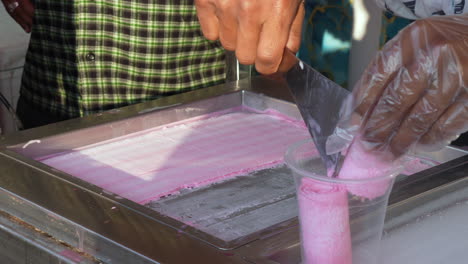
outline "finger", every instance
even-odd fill
[[[34,6],[31,1],[27,0],[23,0],[22,5],[24,12],[24,20],[29,28],[29,31],[32,27],[34,15]]]
[[[423,96],[414,106],[404,120],[392,140],[390,144],[392,151],[397,157],[407,152],[409,148],[421,138],[439,118],[446,109],[454,102],[456,97],[460,94],[460,90],[462,89],[460,81],[459,68],[454,65],[451,53],[444,48],[433,50],[433,54],[437,54],[438,58],[437,67],[437,74],[430,86],[425,92]]]
[[[26,14],[32,18],[34,13],[34,7],[33,3],[29,0],[23,0],[21,4]]]
[[[284,51],[282,60],[278,68],[278,73],[285,73],[289,71],[294,65],[298,63],[299,59],[295,56],[293,52],[292,52],[287,49],[284,50]]]
[[[254,63],[256,55],[260,31],[262,26],[259,16],[254,14],[256,13],[260,6],[258,1],[253,1],[243,0],[241,3],[241,7],[238,14],[238,21],[239,25],[237,37],[236,52],[236,56],[241,64],[250,65]]]
[[[435,151],[447,145],[458,137],[462,133],[468,131],[468,93],[465,91],[456,102],[455,102],[449,107],[446,110],[441,116],[433,125],[427,133],[422,136],[417,145],[417,149],[423,151]]]
[[[203,34],[206,38],[213,41],[219,39],[219,22],[215,12],[216,8],[209,0],[196,0],[195,3],[197,14]]]
[[[15,9],[12,15],[13,15],[16,20],[26,32],[30,32],[32,24],[32,18],[28,16],[28,15],[23,7],[24,6],[19,6],[19,7]]]
[[[288,40],[289,30],[293,20],[293,12],[296,13],[296,8],[292,9],[290,13],[282,11],[287,8],[291,9],[291,6],[283,6],[281,2],[277,2],[277,6],[272,9],[277,11],[273,12],[265,23],[264,23],[261,31],[257,49],[257,54],[255,64],[257,71],[263,74],[270,74],[276,72],[283,56],[284,49]]]
[[[428,50],[426,47],[427,33],[424,29],[425,24],[417,21],[410,26],[404,29],[395,37],[386,44],[367,68],[361,79],[356,85],[353,93],[356,105],[356,112],[362,115],[371,110],[389,83],[394,79],[400,68],[405,67],[410,67],[421,56],[420,52]],[[428,56],[431,54],[424,54]]]
[[[363,138],[366,143],[366,146],[373,149],[377,149],[381,151],[386,151],[391,138],[399,127],[404,117],[414,105],[422,96],[425,90],[429,86],[428,79],[428,75],[422,63],[417,63],[412,66],[407,68],[402,68],[384,91],[376,104],[365,121],[363,132]]]
[[[238,25],[238,20],[236,19],[235,12],[236,12],[235,8],[231,6],[232,1],[221,1],[222,6],[217,6],[217,10],[216,14],[218,18],[219,22],[219,38],[221,43],[226,50],[232,51],[236,50],[237,39]]]
[[[19,7],[14,10],[14,11],[9,13],[10,15],[17,23],[19,25],[26,31],[28,27],[27,26],[27,25],[23,20],[22,16],[19,15],[19,11],[20,7]]]
[[[23,29],[26,33],[30,33],[31,31],[31,29],[28,24],[22,21],[17,23],[23,28]]]
[[[354,87],[353,92],[354,104],[356,108],[355,111],[363,117],[376,103],[381,96],[385,88],[394,78],[401,66],[401,50],[400,43],[396,41],[393,42],[390,42],[385,45],[382,51],[378,52],[376,56],[363,73],[360,79]]]
[[[299,6],[298,11],[290,29],[289,36],[286,46],[289,50],[295,53],[298,52],[300,47],[302,34],[302,27],[305,14],[304,2],[302,2]]]

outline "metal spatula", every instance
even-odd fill
[[[341,107],[350,92],[327,78],[300,60],[293,54],[286,49],[282,64],[280,67],[280,75],[287,85],[293,96],[300,112],[305,122],[323,161],[329,173],[333,175],[337,174],[342,161],[339,153],[331,155],[327,155],[326,150],[326,143],[327,139],[333,132],[339,120]]]

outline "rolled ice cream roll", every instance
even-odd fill
[[[348,202],[346,189],[342,186],[333,183],[321,182],[311,178],[303,177],[300,182],[297,193],[299,206],[299,213],[301,229],[301,233],[302,253],[303,257],[302,264],[352,264],[352,250],[350,234]]]

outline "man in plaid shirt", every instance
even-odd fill
[[[194,0],[136,0],[45,0],[30,2],[32,0],[2,0],[9,14],[28,32],[32,32],[30,46],[27,54],[17,111],[26,128],[90,114],[110,109],[213,85],[224,82],[225,76],[225,51],[221,44],[225,44],[233,40],[225,35],[221,36],[221,42],[208,40],[203,36],[197,16]],[[297,15],[296,44],[298,50],[302,17],[298,13],[300,1],[270,0],[269,2],[287,3],[290,9],[277,5],[269,4],[250,10],[258,15],[260,10],[270,10],[264,13],[265,20],[279,15],[271,16],[270,12],[273,6],[278,14],[290,12],[271,24],[276,31],[277,25],[293,21]],[[277,40],[280,34],[268,34],[267,39],[273,39],[277,47],[274,53],[263,64],[279,64],[291,25],[287,25],[283,42]],[[238,46],[246,48],[247,56],[243,56],[243,62],[255,63],[256,54],[251,54],[252,38],[245,38]],[[213,10],[214,6],[210,3],[199,1],[199,10]],[[248,1],[236,0],[230,2],[232,11]],[[243,28],[254,28],[250,21]],[[263,41],[267,47],[271,41]],[[257,26],[265,21],[256,21]],[[226,14],[220,17],[230,17]],[[247,41],[247,45],[241,43]]]

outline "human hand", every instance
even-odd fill
[[[34,6],[30,0],[1,0],[5,8],[12,18],[27,32],[31,32],[32,25],[34,12]]]
[[[235,51],[237,57],[240,63],[246,65],[255,64],[257,71],[263,74],[270,74],[276,72],[281,62],[285,47],[293,52],[298,52],[300,44],[302,24],[304,17],[304,7],[301,0],[195,0],[195,4],[197,9],[197,13],[204,36],[210,40],[220,40],[225,49]]]
[[[386,44],[370,64],[353,90],[353,99],[349,108],[353,114],[347,116],[347,121],[339,125],[350,131],[357,131],[366,149],[387,153],[392,153],[395,158],[407,153],[414,145],[418,150],[431,151],[436,150],[448,144],[462,133],[468,130],[468,15],[438,16],[416,21],[399,33],[396,37]]]

